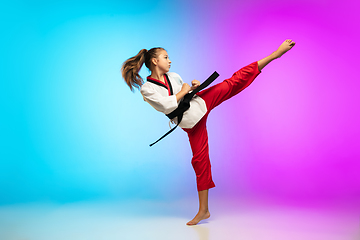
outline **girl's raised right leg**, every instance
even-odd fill
[[[231,78],[226,79],[222,82],[204,90],[196,94],[205,100],[208,111],[209,112],[224,101],[236,95],[243,90],[248,87],[261,72],[264,67],[273,60],[281,57],[285,53],[291,49],[296,43],[289,39],[283,42],[276,51],[275,51],[270,55],[258,61],[256,61],[246,66],[235,72]]]
[[[291,49],[295,44],[291,39],[287,39],[289,40],[285,40],[279,47],[279,48],[270,55],[258,61],[258,66],[260,72],[268,63],[269,63],[273,60],[279,58],[285,53]]]

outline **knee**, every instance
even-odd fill
[[[195,158],[192,159],[191,163],[194,169],[203,168],[204,168],[208,165],[210,165],[210,161],[208,153],[207,155]]]

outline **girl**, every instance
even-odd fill
[[[211,167],[209,156],[208,139],[206,125],[207,118],[210,111],[224,101],[237,94],[251,84],[265,66],[273,60],[279,58],[285,53],[292,48],[296,43],[289,39],[281,44],[278,49],[268,56],[260,60],[242,68],[233,74],[231,78],[227,79],[220,83],[199,92],[194,96],[190,102],[190,107],[184,114],[182,120],[179,125],[188,135],[193,155],[192,162],[191,162],[196,174],[197,187],[199,199],[199,210],[197,214],[187,225],[195,225],[200,221],[210,217],[208,205],[208,193],[209,189],[215,187],[211,173]],[[132,91],[135,87],[139,89],[145,101],[147,102],[158,111],[168,114],[175,110],[181,100],[186,94],[195,89],[201,84],[198,80],[192,80],[192,87],[183,82],[181,78],[178,74],[169,72],[171,62],[167,53],[163,48],[153,48],[149,50],[143,49],[135,56],[125,61],[121,69],[123,78]],[[145,83],[138,73],[143,64],[150,70],[151,74]],[[173,118],[172,122],[177,123],[177,118]]]

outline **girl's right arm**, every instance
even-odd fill
[[[142,86],[140,91],[145,101],[149,103],[152,107],[161,112],[165,114],[168,114],[174,110],[178,107],[178,97],[184,96],[186,94],[185,89],[181,89],[179,93],[175,95],[165,96],[162,95],[155,89],[149,84],[146,83]]]
[[[187,83],[183,83],[181,89],[177,94],[169,96],[163,96],[158,92],[149,84],[146,83],[142,86],[140,91],[145,101],[147,102],[158,111],[168,114],[174,110],[178,107],[178,103],[191,89],[191,88]]]

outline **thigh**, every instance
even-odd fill
[[[198,93],[196,94],[199,96],[205,101],[208,112],[210,111],[224,101],[229,98],[230,92],[230,87],[227,81],[223,81],[223,82],[217,84]]]
[[[231,78],[226,79],[222,82],[202,91],[196,94],[203,98],[206,104],[208,111],[210,111],[224,101],[234,96],[239,93],[251,84],[254,80],[259,74],[258,66],[257,62],[254,62],[242,68],[233,74]]]

